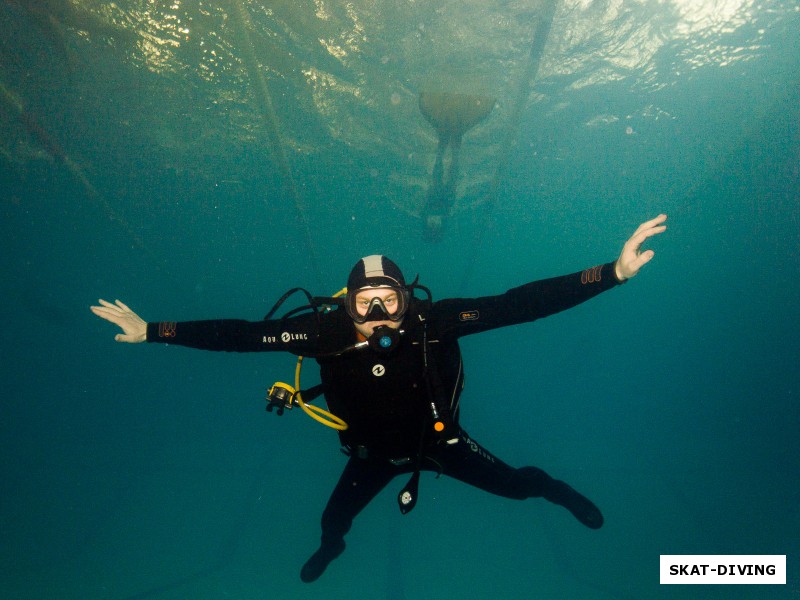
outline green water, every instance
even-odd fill
[[[559,2],[535,81],[525,81],[541,3],[521,1],[244,2],[249,27],[227,1],[6,1],[0,5],[0,218],[3,399],[0,403],[0,594],[4,598],[242,598],[492,599],[793,598],[800,596],[800,532],[799,354],[800,12],[793,1]],[[365,254],[386,253],[441,297],[495,294],[530,280],[578,271],[614,259],[640,221],[667,212],[670,230],[651,244],[657,255],[632,282],[569,312],[532,324],[464,339],[466,386],[461,422],[473,437],[515,467],[533,463],[596,500],[607,520],[602,531],[584,529],[562,509],[539,500],[511,502],[430,474],[422,477],[420,503],[411,515],[400,516],[394,497],[404,481],[397,480],[357,518],[344,555],[311,587],[299,582],[299,568],[318,544],[320,514],[344,464],[334,434],[297,412],[279,417],[264,413],[263,389],[294,370],[289,356],[216,354],[171,347],[115,345],[113,328],[88,312],[98,297],[123,300],[148,321],[261,317],[286,289],[300,284],[322,295],[341,288],[354,261]],[[425,242],[421,215],[436,150],[436,133],[417,108],[418,93],[436,88],[495,97],[492,114],[465,134],[456,202],[438,243]],[[785,586],[660,586],[657,568],[660,554],[786,554],[789,575]]]

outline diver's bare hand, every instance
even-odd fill
[[[137,343],[146,341],[147,323],[142,319],[126,305],[119,300],[115,300],[115,304],[99,299],[100,306],[91,306],[90,309],[95,315],[119,326],[123,331],[123,333],[117,333],[114,339],[118,342]]]
[[[641,247],[647,239],[666,230],[666,225],[667,215],[662,214],[640,225],[629,240],[625,243],[620,256],[615,264],[615,271],[617,278],[621,281],[634,277],[642,267],[653,258],[655,253],[651,250],[641,251]]]

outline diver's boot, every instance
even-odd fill
[[[308,583],[315,581],[322,575],[330,563],[344,552],[345,548],[345,541],[340,539],[336,542],[327,544],[323,543],[320,547],[308,560],[301,569],[300,577],[303,582]]]
[[[556,504],[564,507],[571,512],[576,519],[586,526],[592,529],[599,529],[603,524],[604,520],[600,511],[590,500],[579,493],[563,481],[555,480],[551,480],[547,486],[543,495],[545,499]]]

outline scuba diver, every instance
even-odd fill
[[[166,343],[207,350],[247,352],[282,351],[316,359],[320,367],[321,389],[304,391],[307,401],[322,392],[348,460],[321,516],[321,544],[302,567],[300,575],[303,582],[315,582],[346,547],[344,539],[357,515],[398,475],[411,475],[396,498],[401,512],[406,515],[417,502],[420,470],[446,475],[496,495],[519,500],[540,497],[566,509],[582,524],[595,530],[603,526],[603,516],[595,504],[566,483],[533,466],[511,467],[477,443],[460,425],[460,398],[464,381],[459,338],[501,327],[534,321],[575,306],[632,278],[654,255],[653,250],[640,250],[645,240],[666,230],[664,214],[642,224],[625,244],[618,260],[568,275],[528,283],[499,295],[431,301],[430,292],[416,280],[408,284],[399,267],[385,256],[374,255],[359,259],[348,277],[346,296],[335,298],[309,298],[310,311],[291,311],[282,318],[271,318],[284,296],[264,320],[252,322],[231,319],[184,322],[146,322],[119,300],[90,307],[94,314],[115,324],[124,331],[114,336],[117,342]],[[290,408],[301,392],[283,384],[274,395],[271,389],[268,410]]]
[[[425,202],[420,215],[424,222],[424,237],[425,241],[438,242],[442,240],[445,219],[450,216],[456,202],[456,190],[460,172],[460,162],[462,139],[469,130],[488,117],[496,102],[496,98],[486,95],[480,95],[446,92],[422,91],[419,97],[419,107],[422,114],[435,130],[438,140],[435,160]],[[445,173],[445,153],[449,147],[450,151],[449,165]]]

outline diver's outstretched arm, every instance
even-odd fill
[[[651,260],[655,254],[653,250],[647,250],[641,253],[641,246],[650,237],[661,233],[667,229],[665,224],[668,215],[660,214],[659,216],[640,225],[628,241],[624,245],[620,256],[615,265],[615,271],[617,278],[621,281],[632,278],[638,273],[642,266]]]
[[[127,306],[119,300],[116,300],[114,305],[100,298],[99,302],[101,306],[91,306],[90,309],[95,315],[117,325],[122,329],[124,333],[117,333],[114,339],[119,342],[138,343],[146,341],[147,327],[147,323]]]

